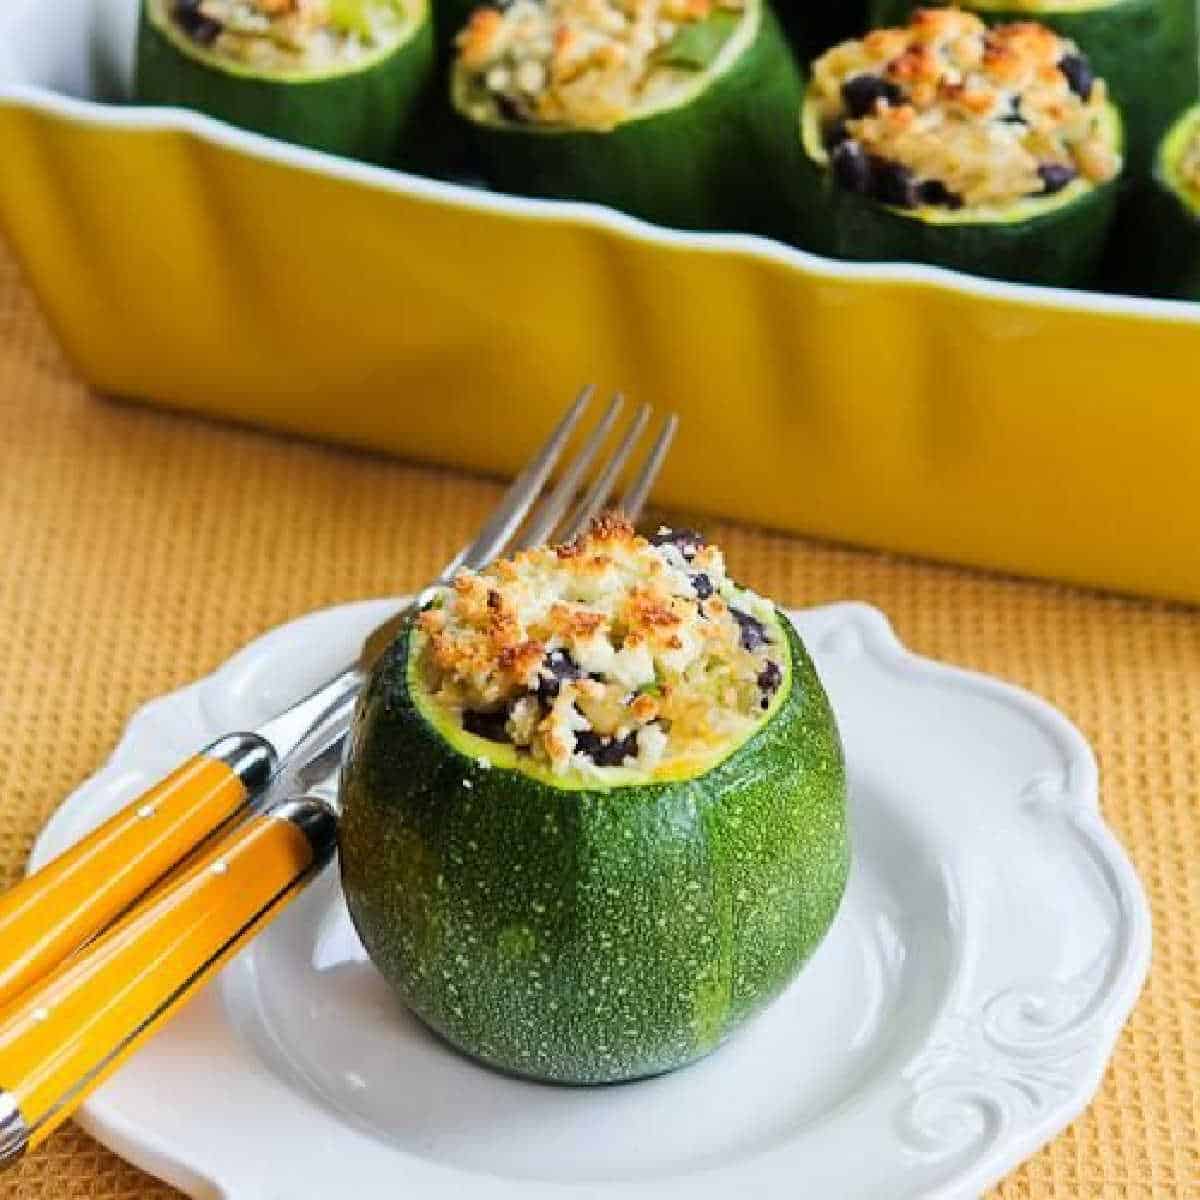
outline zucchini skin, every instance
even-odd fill
[[[404,632],[379,662],[360,702],[342,783],[341,870],[350,914],[373,961],[416,1015],[460,1050],[498,1069],[542,1080],[583,1085],[660,1074],[705,1056],[782,991],[824,937],[840,904],[849,867],[844,757],[829,703],[800,640],[783,617],[793,661],[790,691],[765,725],[726,760],[694,780],[606,790],[565,791],[511,770],[483,767],[448,744],[415,709],[406,675],[410,632]]]
[[[859,261],[897,261],[929,264],[996,279],[1051,286],[1084,287],[1093,281],[1099,272],[1120,194],[1121,175],[1087,192],[1072,202],[1016,222],[985,221],[938,225],[918,218],[913,210],[895,209],[836,185],[829,167],[815,161],[803,148],[802,133],[796,135],[802,150],[792,194],[797,214],[792,239],[804,247],[828,256]]]
[[[513,194],[604,204],[657,224],[684,229],[736,230],[778,235],[786,228],[786,209],[778,196],[797,150],[788,133],[804,87],[800,71],[773,13],[762,3],[760,28],[742,54],[695,98],[682,105],[628,121],[609,131],[534,131],[514,125],[482,125],[466,118],[477,162],[488,183]]]
[[[433,27],[428,13],[413,35],[385,57],[359,70],[310,79],[285,80],[263,75],[242,75],[224,71],[186,53],[152,21],[143,0],[138,34],[135,97],[140,103],[180,106],[197,110],[251,131],[318,150],[377,164],[392,165],[405,160],[408,144],[415,143],[420,110],[434,73]]]
[[[1027,9],[976,8],[969,0],[960,0],[959,6],[974,12],[989,24],[1034,20],[1075,41],[1088,57],[1097,76],[1104,79],[1124,118],[1126,153],[1133,172],[1148,171],[1160,137],[1177,114],[1200,94],[1200,41],[1195,0],[1121,0],[1105,8],[1088,11],[1038,13]],[[915,9],[943,4],[946,0],[871,0],[868,19],[872,28],[906,23]]]
[[[1200,126],[1200,105],[1193,105],[1170,127],[1156,156],[1153,172],[1144,186],[1131,196],[1121,217],[1113,241],[1114,278],[1109,281],[1113,289],[1123,289],[1160,298],[1200,301],[1200,214],[1177,190],[1169,177],[1174,164],[1167,162],[1167,146],[1178,126]]]

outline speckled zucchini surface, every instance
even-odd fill
[[[473,122],[464,115],[480,170],[491,185],[514,194],[602,203],[659,224],[684,229],[738,230],[779,235],[787,223],[779,193],[796,152],[789,130],[803,90],[800,70],[774,15],[761,0],[747,0],[748,13],[757,24],[747,45],[729,62],[702,72],[695,93],[671,106],[633,117],[606,132],[503,122]],[[454,72],[451,99],[458,113],[464,113],[458,72]]]
[[[692,780],[600,789],[560,787],[511,769],[480,764],[490,744],[465,733],[450,742],[424,718],[413,695],[409,630],[379,661],[359,704],[343,782],[342,877],[351,916],[372,959],[414,1013],[458,1048],[493,1067],[542,1080],[581,1084],[626,1080],[669,1071],[708,1054],[788,985],[827,932],[844,891],[849,864],[844,761],[834,717],[809,657],[788,621],[779,617],[790,656],[790,673],[766,722],[723,761]]]
[[[1195,0],[1095,0],[1065,4],[1051,0],[959,0],[958,6],[970,10],[990,24],[1035,20],[1076,42],[1088,57],[1096,75],[1104,79],[1124,118],[1127,154],[1134,171],[1147,170],[1158,142],[1172,119],[1200,94],[1200,48]],[[916,8],[937,5],[944,0],[871,0],[868,14],[871,27],[905,24]]]
[[[276,76],[236,64],[226,64],[190,42],[186,34],[152,14],[147,0],[142,1],[137,49],[135,96],[140,103],[172,105],[194,109],[248,130],[319,150],[382,165],[408,163],[408,147],[419,140],[422,109],[434,72],[433,28],[428,9],[423,4],[406,41],[356,67],[320,75]]]
[[[1120,176],[1099,186],[1078,181],[1052,196],[1027,198],[998,213],[983,214],[931,206],[897,209],[837,186],[825,158],[815,106],[807,102],[800,121],[799,140],[804,149],[791,193],[796,206],[793,239],[808,248],[830,256],[862,261],[899,261],[931,264],[998,279],[1054,286],[1085,286],[1094,280],[1102,259],[1119,195]],[[1112,104],[1108,115],[1119,145],[1120,118]]]

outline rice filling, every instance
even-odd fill
[[[941,8],[918,10],[907,27],[880,29],[832,48],[815,62],[810,96],[817,102],[822,136],[835,181],[840,186],[897,207],[941,206],[952,209],[1008,205],[1023,198],[1057,193],[1078,180],[1097,185],[1116,177],[1122,165],[1107,118],[1107,90],[1075,43],[1032,21],[988,27],[973,13]]]
[[[664,772],[712,759],[741,741],[763,721],[784,680],[785,650],[770,603],[727,579],[722,552],[693,532],[664,529],[648,540],[619,519],[605,518],[571,545],[531,548],[478,572],[462,570],[418,618],[417,664],[425,693],[468,734],[510,745],[559,776],[571,771],[596,776],[612,766]]]
[[[457,39],[459,76],[465,85],[467,114],[479,121],[495,120],[606,131],[631,115],[663,102],[691,84],[699,72],[717,60],[745,17],[745,0],[514,0],[506,5],[477,8]]]
[[[154,0],[166,16],[193,43],[215,57],[250,68],[279,73],[324,71],[361,63],[400,41],[410,24],[404,0]]]

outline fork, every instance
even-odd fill
[[[589,486],[583,482],[618,423],[624,400],[616,394],[548,493],[541,494],[595,392],[590,386],[578,395],[544,444],[513,482],[473,542],[455,555],[435,581],[367,635],[356,659],[303,699],[254,730],[226,735],[208,747],[0,900],[0,1168],[40,1143],[143,1041],[234,953],[271,921],[332,858],[336,845],[337,805],[328,785],[336,772],[355,701],[376,658],[388,647],[413,607],[423,605],[462,568],[478,568],[509,551],[578,535],[607,504],[651,418],[651,406],[640,405]],[[679,419],[669,415],[617,505],[632,522],[640,515],[675,434]],[[281,781],[292,780],[286,800],[267,806],[253,803]],[[190,854],[183,870],[170,874]]]

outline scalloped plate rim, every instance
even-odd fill
[[[852,623],[875,658],[902,674],[928,676],[1003,701],[1032,720],[1056,744],[1071,771],[1078,771],[1079,802],[1073,820],[1086,821],[1107,866],[1118,883],[1130,933],[1122,960],[1096,1017],[1104,1036],[1091,1045],[1083,1075],[1070,1092],[1027,1129],[1000,1141],[956,1176],[922,1195],[924,1200],[966,1200],[979,1195],[1056,1136],[1083,1112],[1099,1087],[1122,1028],[1134,1006],[1148,973],[1151,950],[1150,914],[1144,892],[1125,851],[1104,821],[1099,804],[1098,770],[1094,754],[1080,731],[1056,708],[1032,692],[985,673],[944,663],[912,652],[900,640],[885,615],[872,605],[850,600],[787,613],[810,621],[821,618]],[[93,792],[118,776],[139,755],[140,734],[157,716],[194,702],[205,688],[218,687],[308,623],[404,601],[362,600],[315,610],[272,628],[243,646],[206,677],[146,703],[134,712],[108,762],[67,797],[38,834],[26,869],[33,870],[69,841]],[[195,1197],[246,1200],[253,1194],[220,1164],[204,1166],[105,1104],[102,1090],[82,1107],[74,1118],[85,1131],[137,1166]],[[587,1194],[620,1193],[619,1185],[598,1184]],[[560,1186],[564,1198],[572,1191],[569,1184]]]

